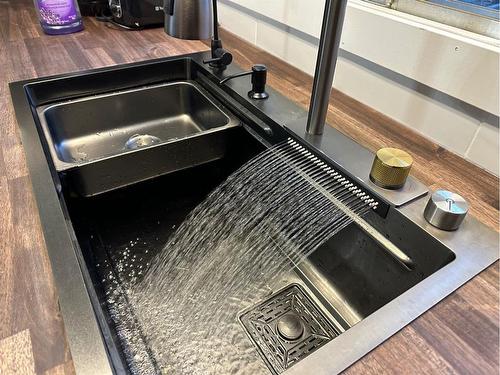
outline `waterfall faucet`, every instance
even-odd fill
[[[322,27],[312,92],[306,129],[306,133],[314,135],[322,135],[326,119],[337,59],[347,0],[325,0],[325,6]]]

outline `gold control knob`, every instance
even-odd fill
[[[402,150],[394,148],[383,148],[377,151],[371,170],[370,175],[371,181],[382,188],[391,189],[398,189],[403,187],[409,174],[413,161],[412,157],[406,152]]]

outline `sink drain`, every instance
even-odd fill
[[[239,320],[269,368],[275,375],[284,371],[338,335],[339,333],[329,322],[313,301],[308,297],[300,286],[293,284],[278,292],[265,301],[243,312]]]
[[[155,136],[150,135],[146,134],[135,134],[128,139],[125,145],[126,149],[135,149],[148,146],[162,142],[161,141],[161,139]]]
[[[296,314],[292,312],[284,315],[278,319],[276,326],[278,333],[286,340],[293,341],[297,340],[301,338],[304,332],[304,325],[300,317]]]

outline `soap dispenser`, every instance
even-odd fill
[[[83,24],[78,5],[75,0],[35,0],[35,6],[42,29],[46,34],[53,35],[67,34],[83,30]]]

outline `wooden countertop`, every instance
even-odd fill
[[[41,34],[31,0],[0,0],[0,374],[70,374],[74,372],[65,336],[63,322],[58,309],[57,296],[26,164],[8,88],[8,82],[204,50],[208,47],[201,42],[176,40],[165,35],[161,29],[132,32],[112,29],[92,19],[85,19],[86,30],[77,34],[51,37]],[[443,373],[494,374],[499,373],[499,267],[497,263],[482,273],[348,369],[346,373],[359,374]],[[433,188],[450,188],[465,196],[472,205],[471,214],[498,231],[498,179],[379,113],[338,92],[333,92],[328,119],[330,123],[371,150],[390,145],[408,150],[415,158],[414,176]],[[308,104],[312,78],[264,52],[224,32],[225,46],[233,52],[237,63],[246,68],[255,63],[266,63],[270,69],[269,83],[276,89],[304,106]]]

